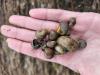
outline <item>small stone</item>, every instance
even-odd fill
[[[56,41],[48,41],[47,43],[47,47],[52,48],[54,48],[56,44]]]
[[[58,45],[55,47],[56,53],[61,54],[63,54],[67,52],[68,51],[65,51],[63,47],[59,45]]]
[[[57,44],[60,45],[65,48],[70,52],[76,50],[78,47],[78,43],[76,41],[69,37],[65,36],[60,36],[57,40]]]
[[[68,23],[70,28],[72,28],[76,23],[76,19],[77,18],[73,17],[69,19]]]
[[[78,39],[78,44],[80,49],[85,48],[87,45],[86,41],[82,39]]]
[[[51,59],[54,55],[54,50],[53,50],[49,48],[45,48],[44,50],[46,58],[49,59]]]
[[[57,32],[53,30],[51,30],[48,37],[49,37],[50,40],[56,40],[58,37],[59,36]]]
[[[45,29],[41,30],[36,31],[36,33],[35,34],[37,39],[41,39],[45,38],[48,33],[49,32]]]
[[[37,39],[34,39],[32,43],[32,47],[35,49],[36,49],[40,48],[41,44],[40,43]]]

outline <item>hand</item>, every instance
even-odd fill
[[[52,62],[55,62],[63,65],[70,68],[71,69],[77,72],[80,72],[81,74],[82,75],[100,75],[99,68],[100,70],[100,24],[100,14],[92,13],[84,13],[67,11],[63,10],[55,9],[31,9],[29,13],[31,17],[22,16],[14,15],[9,18],[9,22],[17,27],[7,25],[3,25],[1,28],[1,33],[5,36],[7,37],[7,42],[9,47],[14,50],[20,53],[26,54],[26,55],[38,58],[44,60]],[[86,40],[87,42],[87,46],[85,49],[76,51],[77,52],[70,53],[70,52],[63,55],[56,55],[54,58],[50,59],[46,59],[42,50],[33,50],[32,46],[31,48],[31,43],[32,41],[35,37],[35,31],[33,30],[38,30],[42,28],[55,29],[56,29],[59,21],[63,20],[67,20],[71,17],[76,17],[76,21],[77,21],[76,25],[73,30],[72,35],[74,37],[80,37]],[[23,28],[18,28],[21,27]]]

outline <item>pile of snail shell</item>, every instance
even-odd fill
[[[58,26],[57,30],[49,30],[49,31],[46,29],[37,30],[35,34],[36,35],[36,39],[33,39],[32,43],[32,47],[35,49],[41,48],[42,50],[45,54],[46,58],[50,59],[54,57],[54,55],[59,55],[64,54],[68,52],[72,52],[77,50],[85,48],[87,45],[86,41],[82,39],[79,38],[75,40],[76,39],[72,39],[72,37],[70,35],[73,27],[75,26],[76,22],[76,18],[73,17],[71,18],[67,21],[61,21],[59,27]]]

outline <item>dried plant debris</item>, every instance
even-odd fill
[[[54,55],[59,55],[64,54],[68,52],[71,52],[76,51],[76,50],[85,48],[87,45],[86,41],[82,39],[77,39],[79,40],[72,39],[72,37],[70,36],[72,28],[75,26],[76,22],[76,18],[74,17],[71,18],[67,21],[62,21],[57,29],[58,30],[51,30],[49,31],[46,29],[37,30],[35,36],[36,34],[36,39],[33,39],[32,46],[35,50],[36,49],[41,48],[44,53],[45,53],[46,58],[50,59],[54,57]]]

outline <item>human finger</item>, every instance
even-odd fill
[[[47,21],[36,19],[30,17],[24,16],[12,15],[9,19],[9,21],[10,23],[15,25],[16,26],[17,26],[29,29],[34,30],[47,29],[53,29],[57,28],[58,24],[57,22]]]
[[[75,17],[76,19],[76,24],[73,29],[77,31],[84,32],[84,33],[88,31],[89,29],[89,27],[90,29],[95,16],[95,13],[90,13],[92,12],[88,13],[90,12],[86,13],[86,12],[83,13],[70,11],[58,9],[49,9],[43,8],[39,8],[37,9],[31,9],[29,13],[31,17],[38,19],[48,20],[60,22],[63,21],[68,21],[71,17]]]
[[[34,18],[47,20],[56,21],[67,20],[71,17],[77,17],[79,13],[80,12],[75,12],[69,11],[58,9],[49,9],[43,8],[39,8],[37,9],[31,9],[29,12],[30,16]]]
[[[35,37],[35,31],[33,31],[25,29],[15,27],[7,25],[3,25],[1,28],[1,32],[4,36],[17,39],[22,40],[28,42],[32,42],[32,41]]]

